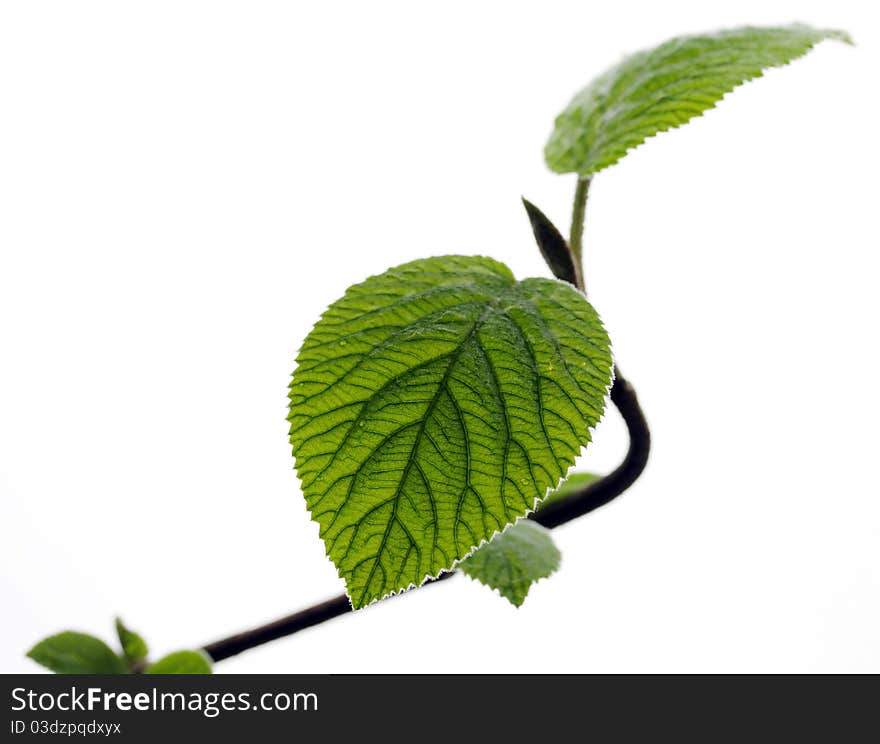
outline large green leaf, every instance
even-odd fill
[[[611,375],[610,343],[597,315],[581,293],[561,281],[542,279],[516,281],[506,266],[486,258],[449,256],[406,263],[354,286],[325,312],[302,346],[290,391],[291,441],[307,504],[355,608],[421,582],[451,567],[497,531],[529,512],[558,482],[590,439],[590,428],[600,419]]]
[[[525,520],[512,525],[502,533],[497,535],[488,543],[482,546],[460,564],[460,568],[465,574],[496,590],[518,608],[522,605],[532,584],[558,570],[561,556],[552,539],[548,530],[533,522]]]
[[[109,646],[99,639],[90,635],[72,631],[66,631],[46,638],[34,646],[27,655],[38,663],[59,674],[126,674],[128,670],[124,662]]]
[[[550,168],[559,173],[573,172],[587,176],[615,163],[630,150],[657,133],[679,126],[714,106],[725,94],[746,81],[760,76],[765,69],[785,64],[804,54],[823,39],[835,39],[851,43],[847,34],[841,31],[816,29],[798,24],[785,27],[769,28],[742,27],[711,34],[675,38],[653,49],[635,53],[608,70],[577,94],[565,110],[557,117],[554,130],[545,148],[545,158]]]

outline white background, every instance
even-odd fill
[[[547,275],[518,200],[523,193],[566,228],[574,179],[547,172],[541,152],[555,115],[578,88],[623,54],[679,34],[741,24],[802,22],[848,29],[859,46],[824,43],[813,54],[740,89],[700,120],[651,141],[593,181],[586,240],[588,289],[612,336],[620,366],[637,388],[655,435],[650,469],[625,498],[554,533],[565,561],[560,574],[537,585],[520,611],[463,577],[377,606],[223,663],[218,672],[720,671],[880,671],[880,502],[877,483],[878,406],[878,17],[870,2],[476,3],[114,2],[4,2],[0,8],[0,437],[1,672],[35,671],[23,651],[46,634],[68,627],[109,636],[116,612],[147,636],[157,653],[196,645],[338,594],[343,588],[306,513],[287,442],[286,389],[296,350],[320,312],[350,284],[403,261],[443,253],[487,254],[507,262],[518,276]],[[626,446],[622,423],[610,412],[582,466],[603,472],[615,466]]]

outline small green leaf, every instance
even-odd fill
[[[354,286],[327,310],[304,342],[290,389],[290,436],[307,505],[356,609],[447,570],[493,534],[528,513],[567,472],[601,416],[611,378],[609,340],[594,309],[576,289],[558,280],[529,279],[517,283],[507,267],[488,258],[449,256],[410,262]]]
[[[545,148],[545,159],[551,170],[561,173],[573,172],[587,176],[613,164],[652,135],[677,127],[711,108],[727,93],[746,81],[761,76],[765,69],[783,65],[804,54],[823,39],[833,39],[852,44],[848,35],[841,31],[816,29],[796,23],[786,27],[767,28],[745,27],[708,34],[675,38],[653,49],[635,53],[608,70],[576,95],[565,110],[557,117],[554,130]]]
[[[118,637],[126,660],[131,663],[136,663],[145,659],[148,653],[148,648],[146,643],[140,635],[128,629],[119,617],[115,622]]]
[[[533,232],[534,237],[541,253],[554,276],[573,285],[579,285],[577,265],[566,241],[556,227],[542,211],[526,199],[522,198]]]
[[[549,576],[558,569],[561,556],[552,539],[548,530],[531,521],[523,520],[509,527],[477,550],[460,564],[460,568],[465,574],[498,591],[504,597],[517,607],[522,605],[532,584]]]
[[[212,674],[211,662],[205,653],[200,651],[189,651],[185,650],[172,653],[162,658],[147,668],[145,673],[150,674]]]
[[[560,486],[549,493],[539,506],[539,510],[552,502],[558,501],[572,495],[580,490],[601,479],[603,476],[597,474],[585,472],[574,472],[569,474]]]
[[[93,636],[73,631],[65,631],[47,638],[35,645],[27,654],[31,659],[58,674],[124,674],[128,671],[124,662],[111,648],[101,640]]]

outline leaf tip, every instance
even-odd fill
[[[850,46],[856,46],[856,43],[850,33],[844,30],[834,29],[826,30],[826,39],[839,41]]]

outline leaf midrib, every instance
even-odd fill
[[[362,605],[380,563],[379,559],[385,549],[391,528],[396,521],[404,531],[412,546],[417,546],[408,530],[397,517],[397,511],[402,491],[416,458],[428,422],[431,418],[439,400],[444,392],[453,400],[452,392],[447,388],[449,378],[464,349],[474,336],[492,308],[491,302],[487,301],[486,306],[480,316],[473,324],[468,334],[464,337],[456,350],[450,354],[450,359],[443,376],[438,384],[437,389],[422,419],[393,498],[392,511],[375,556],[374,561],[366,580],[358,604]],[[466,484],[456,512],[456,524],[459,520],[459,508],[470,485],[470,446],[467,437],[467,428],[463,419],[461,423],[465,438],[465,451],[467,459],[466,472]],[[437,526],[436,521],[432,533],[432,551],[437,546]],[[353,482],[358,477],[356,473]]]

